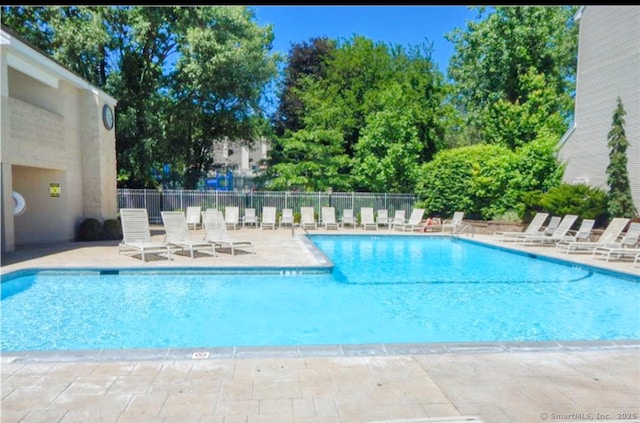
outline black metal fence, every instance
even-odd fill
[[[148,212],[151,223],[161,223],[161,211],[185,210],[190,206],[200,206],[203,210],[213,208],[224,211],[226,206],[238,206],[242,217],[246,208],[255,208],[257,216],[261,217],[263,207],[268,206],[276,207],[279,214],[283,208],[293,209],[294,213],[298,213],[303,206],[312,206],[318,215],[323,206],[335,206],[337,217],[342,216],[343,209],[352,209],[357,216],[361,207],[372,207],[376,210],[387,209],[391,217],[398,210],[405,210],[407,215],[410,213],[416,200],[416,195],[410,194],[373,193],[349,192],[280,192],[260,191],[238,192],[240,191],[186,190],[122,189],[118,189],[118,208],[146,208]]]

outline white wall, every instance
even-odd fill
[[[578,22],[580,26],[577,78],[577,88],[575,106],[575,129],[561,147],[560,158],[567,164],[563,180],[570,183],[586,179],[591,186],[603,188],[608,191],[606,180],[606,169],[609,163],[608,133],[611,129],[613,114],[617,105],[617,96],[621,98],[626,114],[625,132],[630,145],[627,151],[628,169],[635,206],[640,209],[640,6],[585,6]]]

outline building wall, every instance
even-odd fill
[[[563,180],[570,183],[586,180],[589,185],[607,190],[606,171],[609,161],[608,133],[611,129],[613,114],[617,106],[617,96],[621,98],[626,114],[625,132],[630,145],[627,151],[629,176],[635,205],[640,209],[640,6],[585,6],[579,17],[579,44],[575,109],[575,129],[561,144],[560,159],[567,164]]]
[[[267,159],[268,155],[268,146],[265,140],[259,140],[254,142],[251,148],[247,147],[243,143],[222,141],[214,143],[212,153],[215,165],[224,166],[228,166],[233,169],[236,176],[253,176],[259,169],[260,161]],[[232,154],[228,153],[232,150]]]
[[[2,212],[2,251],[8,252],[23,244],[44,243],[73,240],[78,226],[85,218],[95,218],[101,221],[117,217],[115,130],[107,130],[102,123],[102,104],[115,105],[115,100],[54,62],[2,31],[1,69],[2,73],[1,98],[2,116],[1,137]],[[13,191],[23,196],[27,205],[26,211],[20,215],[14,215]]]
[[[20,193],[25,199],[27,206],[26,212],[14,218],[14,225],[16,236],[16,244],[30,244],[46,242],[50,240],[65,240],[72,239],[74,235],[73,230],[72,208],[66,200],[69,196],[65,189],[68,185],[66,172],[59,170],[18,166],[12,166],[14,185],[14,190]],[[61,197],[50,197],[50,183],[59,183],[61,187]]]

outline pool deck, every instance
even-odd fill
[[[453,422],[456,415],[477,422],[577,422],[599,420],[640,423],[640,340],[624,341],[355,345],[261,348],[218,348],[191,350],[133,350],[4,354],[1,358],[2,372],[0,419],[3,423],[16,422],[137,422],[302,423],[313,422]],[[143,263],[138,256],[118,254],[117,241],[26,246],[16,252],[2,255],[2,274],[23,269],[75,268],[252,267],[324,267],[331,264],[306,239],[299,228],[293,237],[291,229],[266,230],[246,228],[231,232],[236,238],[253,240],[256,253],[231,255],[221,251],[216,258],[200,253],[193,259],[182,253],[173,255],[174,260],[152,255]],[[554,247],[520,247],[494,241],[491,235],[474,234],[475,241],[512,248],[535,255],[568,260],[598,268],[640,276],[640,268],[629,261],[606,261],[592,258],[590,254],[557,254]],[[441,236],[437,233],[421,234],[395,232],[382,229],[365,233],[371,235]],[[319,230],[310,233],[365,234],[362,229]],[[152,226],[153,236],[161,241],[164,233],[160,226]]]

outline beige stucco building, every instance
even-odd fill
[[[4,27],[0,30],[1,126],[0,142],[1,164],[1,246],[3,252],[13,251],[19,245],[74,240],[78,225],[86,218],[95,218],[101,221],[117,217],[117,193],[115,135],[113,124],[113,112],[116,100],[21,40]],[[22,199],[26,207],[21,213]]]
[[[609,164],[608,134],[611,129],[613,115],[617,105],[617,96],[621,98],[626,115],[625,133],[630,145],[627,151],[629,180],[635,205],[640,211],[640,6],[582,6],[575,17],[579,25],[579,37],[574,124],[561,140],[560,159],[567,164],[563,179],[569,183],[585,182],[591,186],[603,188],[608,191],[606,169]]]

